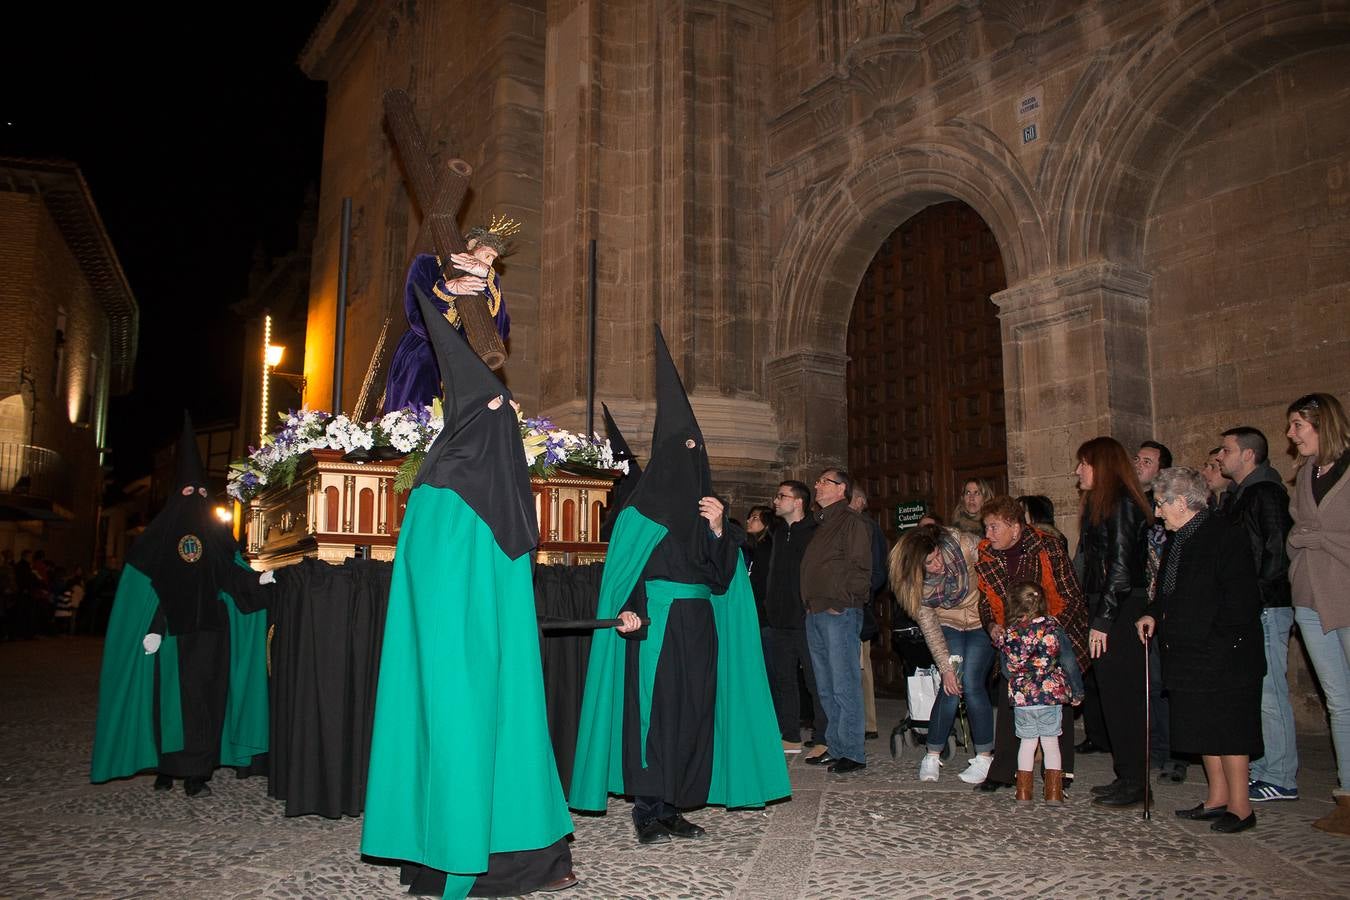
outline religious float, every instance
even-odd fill
[[[416,412],[403,410],[363,424],[321,411],[300,410],[287,414],[282,429],[231,468],[228,491],[244,507],[242,535],[246,558],[258,569],[279,568],[310,557],[336,565],[351,557],[392,561],[408,491],[427,448],[442,428],[438,405]],[[549,565],[603,562],[605,545],[600,539],[601,520],[616,476],[624,473],[627,462],[615,463],[608,441],[559,429],[549,419],[519,417],[541,538],[536,562]]]

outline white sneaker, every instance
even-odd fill
[[[958,776],[961,780],[970,784],[980,784],[985,781],[992,763],[992,755],[977,755],[970,759],[967,769]]]
[[[940,761],[938,756],[929,753],[925,753],[920,764],[918,778],[919,782],[937,782],[939,778]]]

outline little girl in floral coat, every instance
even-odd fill
[[[1016,798],[1019,803],[1030,803],[1032,799],[1033,766],[1037,744],[1042,748],[1044,768],[1044,799],[1047,804],[1063,803],[1063,775],[1058,739],[1062,729],[1062,706],[1067,703],[1077,706],[1081,703],[1084,692],[1081,673],[1069,639],[1058,621],[1047,613],[1045,593],[1039,585],[1025,582],[1016,585],[1010,593],[1006,628],[1000,648],[1003,671],[1008,681],[1016,734],[1021,740],[1016,777]]]

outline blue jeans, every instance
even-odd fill
[[[1338,794],[1350,794],[1350,628],[1340,628],[1324,634],[1320,617],[1314,608],[1297,606],[1293,612],[1305,646],[1325,695],[1330,719],[1331,732],[1337,763],[1339,786]]]
[[[1262,610],[1262,615],[1267,671],[1263,681],[1261,715],[1264,756],[1251,762],[1249,778],[1292,790],[1297,788],[1298,758],[1294,717],[1290,699],[1287,672],[1289,640],[1294,618],[1293,607],[1275,607]]]
[[[994,656],[994,649],[987,633],[981,628],[963,631],[943,626],[942,631],[948,646],[949,654],[961,656],[961,685],[971,729],[971,737],[977,753],[992,752],[994,742],[993,708],[988,691],[988,678]],[[930,716],[927,742],[930,752],[939,752],[945,745],[954,725],[960,699],[939,689],[939,697]]]
[[[807,638],[816,681],[819,702],[823,705],[827,719],[826,744],[829,755],[835,759],[845,758],[865,764],[864,737],[864,722],[859,645],[863,610],[854,607],[837,615],[826,612],[808,614],[806,622]]]

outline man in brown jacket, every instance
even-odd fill
[[[814,491],[822,510],[816,514],[819,526],[801,561],[801,597],[807,611],[806,632],[819,696],[828,720],[826,737],[827,753],[806,762],[828,765],[829,771],[842,774],[865,768],[864,729],[859,643],[864,607],[871,595],[872,549],[871,536],[866,521],[848,506],[853,486],[847,472],[827,468],[816,481]]]

